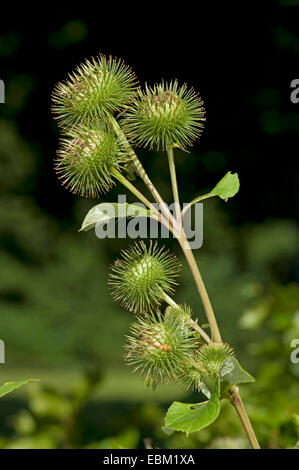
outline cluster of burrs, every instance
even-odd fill
[[[68,80],[57,85],[52,95],[53,101],[52,110],[59,123],[62,137],[56,160],[55,166],[58,176],[63,184],[73,193],[94,198],[106,193],[114,183],[115,178],[114,174],[122,168],[130,158],[113,131],[109,118],[115,113],[122,111],[136,94],[136,78],[130,68],[121,61],[100,56],[82,64],[69,76]]]
[[[200,136],[205,118],[205,110],[200,96],[192,89],[188,89],[186,85],[179,86],[177,81],[159,83],[150,88],[147,84],[143,90],[138,87],[135,75],[122,61],[101,55],[80,65],[66,81],[58,84],[53,93],[53,112],[58,121],[62,136],[55,164],[56,171],[62,183],[73,193],[93,198],[106,193],[117,180],[123,182],[120,178],[121,170],[129,166],[132,158],[130,149],[133,145],[165,150],[175,147],[185,148],[193,144],[194,140]],[[154,386],[161,382],[178,380],[188,388],[200,389],[202,378],[218,373],[225,359],[234,353],[228,345],[209,341],[204,345],[203,337],[194,326],[191,307],[184,305],[178,305],[172,302],[163,315],[159,309],[162,303],[171,299],[181,265],[173,254],[151,242],[148,247],[142,242],[134,245],[131,249],[122,252],[122,259],[115,262],[111,269],[110,284],[113,296],[125,308],[137,314],[136,321],[131,327],[131,334],[127,337],[126,360],[145,376],[145,382]]]
[[[122,258],[115,261],[110,270],[109,282],[113,297],[125,308],[136,313],[136,321],[130,326],[131,334],[127,336],[126,348],[127,352],[125,357],[128,364],[133,365],[135,371],[139,371],[145,378],[145,383],[155,387],[158,383],[168,383],[176,380],[180,382],[188,389],[200,390],[202,381],[209,376],[217,375],[226,359],[233,355],[233,351],[227,344],[211,342],[203,345],[203,338],[194,327],[191,307],[185,304],[168,306],[163,315],[159,309],[162,303],[168,301],[169,295],[173,294],[180,266],[176,257],[163,247],[159,249],[156,243],[150,242],[148,247],[143,243],[136,243],[128,250],[122,251]]]
[[[53,102],[52,110],[59,123],[62,137],[56,161],[56,169],[61,182],[74,193],[89,197],[97,197],[110,189],[122,168],[129,164],[130,156],[123,140],[115,134],[112,123],[115,116],[119,117],[119,124],[127,140],[133,144],[165,149],[168,145],[184,147],[192,144],[202,131],[205,112],[201,98],[191,89],[187,89],[186,84],[179,88],[178,81],[160,83],[151,88],[146,85],[144,91],[138,87],[136,77],[132,70],[120,60],[101,55],[80,65],[69,77],[66,81],[58,84],[52,94]]]

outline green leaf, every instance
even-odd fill
[[[209,400],[201,403],[193,404],[188,404],[177,402],[173,402],[168,411],[166,416],[165,427],[177,431],[187,432],[187,434],[199,431],[214,422],[218,416],[220,411],[220,405],[219,398],[220,390],[219,381],[218,379],[214,392]]]
[[[102,224],[106,223],[115,218],[120,217],[147,217],[156,218],[153,212],[140,206],[132,204],[126,203],[102,203],[97,205],[90,209],[85,218],[79,231],[87,231],[93,228],[98,224]]]
[[[21,386],[34,381],[39,381],[39,379],[27,379],[29,380],[25,380],[14,382],[7,382],[0,386],[0,398],[9,393],[13,391]]]
[[[167,428],[165,425],[163,428],[162,426],[162,431],[169,436],[171,436],[175,431],[173,429]]]
[[[229,385],[236,385],[242,383],[247,383],[255,381],[254,377],[243,368],[237,360],[237,359],[233,357],[228,357],[224,362],[220,371],[220,376],[222,381],[227,383]]]
[[[216,376],[205,376],[201,378],[200,385],[200,390],[209,400],[214,391],[217,384],[217,380],[219,380],[220,379]]]
[[[229,171],[217,184],[212,190],[212,191],[204,195],[199,196],[193,200],[183,208],[182,217],[190,207],[196,203],[212,197],[217,196],[226,201],[229,198],[233,197],[239,190],[240,185],[239,178],[237,173],[232,173]]]
[[[218,183],[213,189],[210,193],[210,195],[217,196],[218,196],[222,199],[226,200],[229,198],[233,197],[239,190],[240,185],[238,175],[237,173],[233,173],[233,174],[229,171]]]

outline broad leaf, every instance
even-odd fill
[[[220,389],[218,380],[214,391],[210,399],[204,402],[195,404],[188,404],[177,402],[173,402],[168,411],[166,416],[165,427],[177,431],[187,432],[187,434],[199,431],[214,422],[218,416],[220,411],[220,404],[219,399]]]
[[[21,386],[34,381],[38,381],[38,379],[30,379],[21,381],[13,382],[7,382],[0,386],[0,398],[9,393],[13,391]]]
[[[147,217],[156,218],[153,212],[140,206],[132,204],[126,203],[102,203],[97,205],[90,209],[85,218],[79,231],[87,231],[93,228],[98,224],[104,224],[115,218],[122,217]]]
[[[221,380],[225,382],[230,385],[236,385],[242,383],[247,383],[255,381],[254,377],[243,368],[237,360],[237,359],[233,357],[228,357],[224,362],[220,371]]]

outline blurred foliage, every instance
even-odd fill
[[[48,43],[53,46],[59,48],[65,48],[66,46],[78,43],[85,39],[87,37],[88,31],[86,24],[81,20],[72,20],[63,25],[63,27],[58,31],[51,33],[48,38]]]
[[[82,376],[75,386],[69,393],[61,394],[49,387],[43,387],[39,384],[29,387],[28,400],[28,409],[22,410],[15,415],[10,417],[9,422],[15,433],[13,438],[8,439],[4,437],[0,439],[0,447],[13,449],[20,448],[29,449],[46,448],[50,449],[61,448],[72,448],[82,441],[81,431],[78,425],[80,412],[90,397],[95,388],[101,382],[101,371],[94,369]]]
[[[257,378],[257,382],[241,390],[249,412],[263,447],[293,447],[298,440],[298,365],[290,363],[291,340],[299,337],[298,317],[299,291],[297,284],[289,282],[298,248],[298,229],[292,221],[276,220],[237,229],[231,226],[218,203],[209,202],[204,209],[205,238],[204,247],[196,254],[205,278],[225,337],[239,352],[243,363]],[[102,364],[105,369],[124,367],[122,360],[122,343],[131,317],[112,301],[106,285],[107,271],[110,245],[113,241],[95,241],[86,234],[71,234],[67,232],[55,237],[54,247],[44,242],[44,255],[38,264],[23,261],[7,253],[1,253],[1,265],[6,267],[1,272],[1,327],[9,347],[9,362],[19,366],[63,368]],[[247,444],[234,411],[228,403],[224,403],[222,417],[209,428],[187,438],[181,432],[167,437],[161,429],[169,400],[155,403],[134,401],[129,409],[125,409],[121,390],[116,387],[111,394],[113,415],[103,420],[103,414],[107,413],[105,402],[92,412],[96,423],[84,425],[81,436],[71,444],[76,447],[144,447],[144,438],[150,438],[153,447],[184,448],[246,447]],[[60,420],[44,429],[38,420],[31,428],[32,436],[23,436],[19,428],[14,428],[14,437],[3,441],[3,446],[63,447],[69,445]],[[190,302],[204,324],[205,318],[188,270],[185,265],[183,281],[177,295],[177,300]],[[58,401],[54,408],[66,417],[72,414],[72,409],[63,392],[52,390],[50,394]],[[19,244],[26,253],[34,252],[35,238],[19,238]],[[21,414],[29,422],[28,414],[33,407],[31,394],[28,405]],[[49,394],[42,389],[33,392],[36,400]],[[88,442],[86,429],[93,429]],[[25,242],[32,243],[32,250],[28,250]],[[84,409],[86,421],[91,414]],[[112,400],[121,400],[121,406]]]
[[[98,240],[93,233],[77,233],[83,218],[95,202],[74,197],[61,189],[52,169],[52,162],[57,144],[57,130],[50,117],[50,94],[55,83],[86,55],[96,53],[108,41],[100,35],[97,15],[93,22],[82,13],[82,18],[59,15],[59,21],[37,33],[24,21],[18,32],[9,32],[4,24],[0,39],[0,51],[6,88],[6,104],[0,106],[0,335],[5,341],[7,363],[0,371],[14,380],[14,370],[21,371],[30,368],[31,376],[37,376],[35,370],[54,376],[54,387],[47,380],[26,386],[22,393],[0,399],[0,448],[130,448],[150,446],[162,448],[245,448],[247,443],[235,412],[228,403],[224,401],[221,416],[212,426],[186,438],[182,432],[168,436],[160,429],[173,392],[158,389],[156,401],[142,393],[137,398],[136,383],[122,361],[123,338],[133,317],[112,301],[107,286],[108,265],[119,252],[130,243],[126,240]],[[264,36],[260,32],[255,15],[256,35],[248,34],[248,44],[240,39],[243,49],[242,57],[226,54],[235,44],[236,31],[231,28],[232,44],[229,38],[229,28],[219,14],[223,29],[222,45],[216,40],[217,60],[205,67],[211,56],[216,27],[213,13],[213,29],[207,20],[206,41],[210,47],[201,49],[201,63],[206,72],[201,75],[201,92],[207,101],[208,125],[198,153],[177,152],[177,169],[181,176],[182,200],[187,201],[214,185],[229,169],[240,172],[241,190],[236,200],[228,203],[209,201],[204,206],[204,245],[196,254],[225,339],[234,346],[242,363],[257,379],[256,383],[240,388],[258,436],[264,448],[298,447],[299,437],[298,365],[290,361],[292,339],[299,338],[299,302],[298,227],[292,218],[296,210],[294,154],[285,149],[296,148],[299,125],[296,109],[289,101],[290,63],[296,63],[299,47],[296,14],[292,7],[292,22],[287,8],[298,3],[294,0],[280,0],[281,7],[269,23],[269,11],[259,12]],[[130,27],[112,51],[110,31],[107,53],[123,53],[119,43],[123,44],[127,62],[138,63],[137,73],[147,66],[155,79],[161,75],[161,64],[169,59],[172,69],[177,62],[176,74],[184,80],[194,75],[197,86],[199,71],[194,65],[192,48],[186,46],[182,63],[174,47],[173,55],[161,51],[160,64],[158,50],[151,44],[142,61],[134,47],[129,51],[129,43],[135,44],[136,34]],[[166,198],[171,199],[167,163],[160,153],[141,153],[144,163]],[[190,302],[202,323],[206,322],[201,304],[185,262],[183,278],[176,296],[177,302]],[[106,385],[105,370],[113,377],[113,387],[105,399],[96,398],[96,391]],[[222,75],[219,88],[219,70],[224,66],[231,72]],[[178,247],[170,240],[164,240],[181,257]],[[184,395],[183,401],[196,401],[196,395]],[[116,200],[118,187],[109,194],[109,200]],[[71,385],[71,371],[76,371],[78,379]],[[122,386],[119,370],[126,378],[126,387]],[[277,73],[277,52],[281,66]]]
[[[274,283],[269,286],[266,294],[261,296],[250,309],[244,312],[239,321],[241,327],[250,330],[256,338],[248,346],[248,353],[259,361],[259,366],[253,393],[251,404],[252,415],[258,432],[266,446],[272,448],[282,448],[294,446],[299,437],[298,417],[299,403],[298,385],[299,375],[299,363],[291,362],[291,354],[293,350],[291,346],[292,339],[299,338],[299,286],[293,283],[283,286]]]

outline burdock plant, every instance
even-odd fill
[[[205,120],[205,110],[203,101],[195,91],[175,81],[158,83],[153,86],[138,87],[135,75],[122,61],[100,55],[82,64],[63,82],[58,84],[53,93],[53,113],[58,121],[62,136],[54,167],[63,185],[75,194],[95,198],[106,193],[116,182],[120,182],[138,198],[146,207],[140,215],[153,218],[168,228],[179,243],[190,268],[207,317],[209,329],[200,325],[191,307],[185,304],[178,305],[173,298],[181,265],[175,256],[155,242],[136,242],[128,250],[124,250],[112,266],[109,277],[109,287],[115,300],[136,315],[126,339],[125,351],[125,361],[144,377],[145,384],[155,387],[160,383],[179,382],[187,389],[204,393],[206,400],[193,404],[173,402],[166,415],[164,431],[168,432],[179,431],[189,433],[198,431],[212,423],[220,414],[220,400],[228,399],[235,407],[252,448],[260,448],[236,385],[254,381],[253,377],[241,367],[231,346],[223,342],[210,300],[183,226],[184,215],[193,204],[217,196],[225,200],[235,195],[240,187],[237,174],[227,173],[209,193],[195,198],[181,210],[175,167],[174,154],[176,147],[186,151],[202,133]],[[167,152],[175,210],[173,214],[162,198],[143,167],[134,149],[139,146]],[[108,221],[110,216],[104,216],[103,204],[98,204],[87,213],[80,230],[86,230]],[[153,197],[154,205],[132,184],[132,172],[142,180]],[[117,218],[124,204],[115,204]]]

